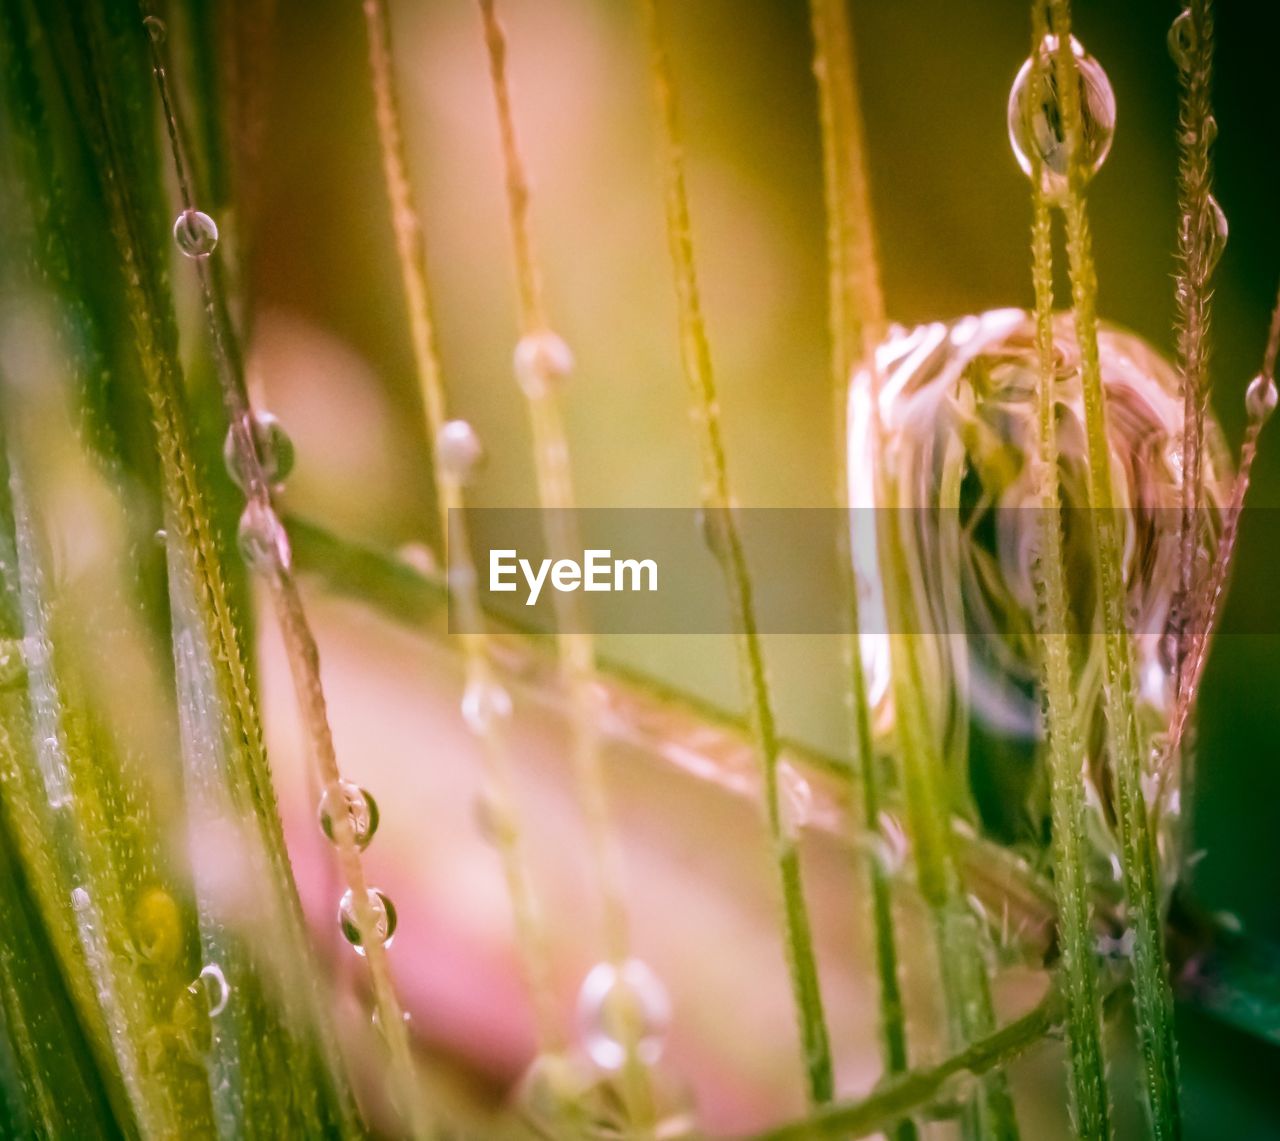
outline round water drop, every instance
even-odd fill
[[[1229,224],[1224,211],[1213,195],[1207,195],[1198,213],[1184,217],[1182,222],[1183,240],[1188,252],[1188,269],[1193,278],[1202,283],[1210,277],[1218,265],[1226,246],[1229,233]]]
[[[248,567],[254,572],[270,576],[287,570],[291,567],[291,552],[286,532],[273,507],[254,498],[247,503],[240,520],[237,536],[239,550]]]
[[[230,994],[230,987],[221,966],[217,962],[204,965],[197,978],[186,988],[197,1001],[203,999],[210,1017],[217,1017],[227,1006]]]
[[[1280,394],[1273,378],[1264,374],[1259,374],[1250,383],[1246,392],[1245,403],[1247,413],[1251,421],[1258,425],[1266,423],[1275,411]]]
[[[367,892],[369,907],[372,913],[374,929],[370,936],[385,948],[391,945],[397,925],[397,913],[394,905],[388,896],[376,888],[369,888]],[[339,908],[339,921],[342,934],[360,955],[366,954],[357,916],[353,892],[349,889],[343,896]]]
[[[463,719],[474,734],[482,735],[498,722],[509,719],[512,713],[512,701],[507,691],[501,684],[486,678],[470,681],[465,690],[461,705]]]
[[[1020,168],[1030,177],[1033,173],[1033,160],[1041,164],[1042,190],[1050,200],[1060,201],[1066,196],[1071,155],[1065,131],[1056,67],[1057,37],[1050,35],[1044,38],[1039,54],[1038,88],[1033,82],[1033,60],[1028,57],[1015,78],[1009,100],[1007,117],[1009,137]],[[1116,104],[1113,90],[1103,67],[1072,37],[1070,44],[1078,75],[1084,170],[1091,175],[1101,167],[1111,148],[1116,122]]]
[[[159,17],[152,15],[148,15],[143,18],[143,24],[152,43],[159,45],[165,41],[167,34],[166,24]]]
[[[283,481],[293,469],[295,458],[293,442],[277,418],[269,412],[259,411],[251,415],[251,434],[263,476],[267,483],[273,485]],[[223,455],[225,466],[232,481],[243,491],[248,491],[250,482],[237,443],[235,430],[229,428],[224,444]]]
[[[333,843],[338,843],[335,821],[340,814],[345,812],[349,822],[354,843],[360,851],[367,847],[377,830],[380,818],[377,802],[368,791],[347,780],[340,780],[335,784],[328,786],[322,794],[318,813],[320,826],[325,836]]]
[[[548,329],[522,337],[516,346],[514,354],[514,370],[518,383],[528,397],[535,398],[545,396],[570,375],[574,366],[574,355],[562,337]]]
[[[459,485],[467,485],[484,460],[484,448],[474,428],[466,420],[456,419],[446,422],[441,428],[436,439],[436,454],[441,470]]]
[[[209,215],[194,209],[185,209],[176,219],[173,230],[174,239],[180,251],[186,256],[194,259],[208,256],[215,248],[219,239],[219,233],[217,225]]]
[[[1170,54],[1180,71],[1189,71],[1193,64],[1198,38],[1192,14],[1189,9],[1184,9],[1175,18],[1170,27],[1167,41]]]
[[[671,1016],[670,1001],[663,983],[648,965],[637,959],[628,959],[619,968],[605,961],[594,966],[583,981],[578,1000],[578,1018],[585,1048],[592,1060],[604,1070],[619,1070],[627,1061],[628,1043],[633,1043],[637,1058],[646,1065],[654,1064],[661,1055]]]

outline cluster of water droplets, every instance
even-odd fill
[[[1030,178],[1039,166],[1042,190],[1051,201],[1060,202],[1067,194],[1072,156],[1065,126],[1059,77],[1059,37],[1046,34],[1035,57],[1029,57],[1016,75],[1009,98],[1007,120],[1010,142],[1019,165]],[[1086,52],[1076,37],[1070,37],[1070,49],[1078,84],[1081,127],[1081,168],[1090,178],[1105,162],[1115,134],[1116,104],[1113,88],[1101,64]]]
[[[327,787],[322,794],[318,812],[319,825],[326,838],[337,847],[342,843],[342,820],[355,849],[362,851],[368,847],[378,829],[380,814],[376,800],[367,790],[348,780],[338,780]],[[372,922],[371,929],[362,933],[355,893],[349,888],[341,898],[338,909],[339,926],[344,937],[361,956],[367,954],[367,941],[375,941],[385,948],[390,946],[397,926],[397,911],[391,899],[380,888],[366,888],[368,907]]]

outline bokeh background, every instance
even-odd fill
[[[273,35],[252,271],[255,384],[299,444],[288,505],[348,536],[396,549],[434,542],[431,481],[376,145],[359,5],[281,0]],[[698,468],[678,358],[642,31],[634,6],[617,0],[506,0],[516,114],[535,188],[534,219],[553,319],[578,356],[566,405],[580,498],[585,506],[687,506],[696,503]],[[746,506],[830,505],[834,462],[828,377],[820,155],[805,3],[704,0],[670,5],[673,57],[682,103],[698,254],[738,498]],[[1009,83],[1028,50],[1027,6],[1014,0],[871,0],[854,6],[874,205],[890,316],[904,324],[1031,302],[1028,186],[1010,154],[1004,122]],[[406,634],[317,596],[340,743],[382,800],[389,845],[369,852],[398,865],[401,974],[420,1022],[433,1019],[450,1046],[472,1033],[472,1061],[499,1084],[517,1070],[527,1039],[496,876],[470,822],[441,806],[467,803],[470,745],[454,714],[456,675]],[[474,421],[490,451],[474,502],[528,507],[536,502],[523,404],[510,372],[516,304],[496,136],[477,10],[462,0],[393,3],[400,94],[427,236],[441,347],[454,412]],[[690,1061],[717,1123],[731,1129],[796,1107],[780,959],[769,938],[767,874],[754,854],[750,813],[716,824],[742,838],[743,868],[697,841],[718,833],[677,800],[692,793],[621,775],[632,851],[641,943],[686,993],[708,986],[728,1005],[676,1030],[674,1069]],[[1264,938],[1280,938],[1280,764],[1280,640],[1274,578],[1280,535],[1268,510],[1247,516],[1227,625],[1206,677],[1199,729],[1200,781],[1195,804],[1195,898]],[[1164,40],[1174,3],[1077,3],[1076,33],[1109,71],[1119,108],[1115,147],[1089,193],[1105,316],[1172,350],[1176,81]],[[1213,404],[1230,439],[1240,439],[1245,385],[1257,370],[1280,265],[1280,227],[1275,210],[1280,101],[1273,79],[1280,20],[1270,5],[1221,4],[1218,19],[1216,181],[1232,232],[1217,278]],[[1280,1137],[1277,1051],[1186,1010],[1181,1022],[1192,1136]],[[837,648],[820,640],[775,638],[769,647],[785,733],[834,752],[844,747]],[[727,639],[605,638],[605,655],[729,710],[737,707],[736,676]],[[842,1082],[852,1092],[874,1078],[865,983],[832,983],[837,1035],[863,1051]],[[683,917],[733,891],[761,896],[755,943],[744,943],[733,916],[682,934]],[[851,877],[819,869],[823,934],[857,944]],[[1280,503],[1280,444],[1265,434],[1251,502],[1260,509]],[[573,827],[569,799],[534,788],[535,835]],[[733,1024],[734,987],[771,996],[756,1023]],[[723,1040],[772,1032],[783,1040],[761,1054]],[[543,861],[556,883],[573,880],[571,853]],[[1061,1127],[1061,1098],[1035,1119],[1048,1137]],[[555,733],[530,725],[528,740],[554,754]],[[1054,1098],[1055,1063],[1040,1066],[1042,1100]],[[273,730],[289,755],[289,718],[273,717]],[[723,988],[713,978],[726,955],[735,963]],[[447,979],[478,976],[484,986],[451,989]],[[586,898],[574,882],[552,902]],[[688,866],[698,882],[671,894]]]

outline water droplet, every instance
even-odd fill
[[[366,890],[375,928],[370,936],[384,947],[391,946],[397,924],[396,908],[388,896],[376,888]],[[353,893],[350,889],[343,895],[339,908],[339,923],[343,935],[360,955],[366,954],[358,921]]]
[[[794,840],[811,819],[813,805],[813,793],[810,784],[789,761],[783,761],[778,765],[777,776],[780,818],[784,835]]]
[[[434,576],[438,574],[439,568],[434,553],[426,544],[418,542],[411,542],[405,544],[398,549],[397,556],[402,563],[424,576]]]
[[[1213,195],[1208,195],[1197,213],[1185,216],[1182,221],[1182,240],[1188,260],[1188,272],[1194,280],[1203,283],[1211,276],[1220,261],[1228,240],[1229,224],[1224,211]]]
[[[197,978],[187,987],[188,991],[197,1001],[203,1000],[210,1018],[217,1017],[227,1006],[230,994],[230,987],[221,966],[217,962],[204,965]]]
[[[251,433],[263,477],[268,485],[274,485],[284,480],[292,470],[295,462],[295,450],[291,438],[274,415],[266,411],[258,411],[251,415]],[[234,430],[229,429],[224,443],[223,454],[224,462],[230,478],[241,491],[249,491],[250,482],[239,450]]]
[[[1192,67],[1198,39],[1192,15],[1189,9],[1183,9],[1172,22],[1168,35],[1168,46],[1170,54],[1180,71],[1188,71]]]
[[[336,784],[328,786],[322,794],[319,809],[319,823],[324,834],[331,842],[338,843],[334,819],[345,810],[349,822],[355,846],[362,851],[367,847],[377,830],[380,818],[377,802],[368,791],[347,780],[339,780]]]
[[[156,530],[153,536],[153,540],[157,545],[162,547],[166,545],[167,541],[167,529],[161,528]]]
[[[158,16],[148,15],[143,18],[143,24],[152,43],[158,45],[165,41],[167,34],[166,24]]]
[[[194,209],[185,209],[176,219],[173,230],[174,239],[179,249],[186,257],[195,259],[208,256],[215,248],[219,239],[219,233],[217,225],[209,215]]]
[[[253,498],[247,503],[239,523],[237,539],[240,552],[248,567],[256,573],[271,575],[289,570],[291,563],[291,552],[287,534],[273,507]]]
[[[182,953],[184,936],[182,918],[177,902],[170,893],[160,887],[152,887],[141,893],[133,905],[131,918],[134,945],[141,959],[153,965],[166,966],[177,962]]]
[[[1259,426],[1267,422],[1275,411],[1280,394],[1273,378],[1261,373],[1251,381],[1246,391],[1245,404],[1249,419]]]
[[[459,419],[447,421],[441,428],[436,439],[436,457],[442,472],[460,485],[468,484],[485,458],[484,448],[476,432],[469,422]]]
[[[529,398],[544,397],[570,375],[574,366],[574,356],[566,342],[557,334],[548,329],[522,337],[516,346],[514,354],[514,371],[519,385]]]
[[[889,812],[881,811],[878,816],[877,828],[865,837],[866,848],[885,876],[891,879],[901,875],[906,866],[909,853],[909,842],[900,820]]]
[[[1050,200],[1060,201],[1067,193],[1070,157],[1057,81],[1057,36],[1046,36],[1040,48],[1038,89],[1033,90],[1033,61],[1028,57],[1015,78],[1009,100],[1007,117],[1009,137],[1020,168],[1030,177],[1033,172],[1033,159],[1041,164],[1042,189]],[[1101,167],[1110,150],[1115,130],[1116,104],[1111,84],[1102,66],[1072,37],[1070,44],[1079,81],[1083,168],[1091,175]]]
[[[671,1015],[670,1001],[662,982],[649,966],[640,960],[631,958],[618,967],[606,962],[598,963],[586,976],[579,993],[578,1018],[585,1048],[596,1065],[606,1070],[618,1070],[626,1063],[628,1044],[633,1042],[637,1058],[646,1065],[654,1064],[661,1055]]]
[[[509,719],[512,713],[512,701],[507,691],[500,683],[484,677],[469,682],[462,698],[461,709],[464,720],[474,734],[483,735],[497,722]]]

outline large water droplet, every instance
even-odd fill
[[[1220,261],[1228,240],[1229,226],[1225,213],[1213,195],[1208,195],[1197,212],[1184,216],[1182,221],[1183,241],[1187,248],[1189,273],[1194,280],[1203,283],[1211,276]]]
[[[345,811],[356,847],[361,850],[367,847],[377,830],[380,818],[377,802],[368,791],[347,780],[340,780],[335,784],[326,787],[321,797],[318,814],[320,826],[325,836],[333,843],[338,843],[335,820]]]
[[[512,702],[507,690],[499,682],[486,678],[469,681],[462,698],[461,709],[464,720],[473,733],[479,736],[486,734],[495,723],[509,719],[512,713]]]
[[[1170,54],[1179,69],[1185,72],[1191,70],[1198,41],[1193,16],[1189,9],[1183,9],[1171,24],[1168,35],[1168,46]]]
[[[1247,414],[1250,420],[1259,426],[1267,422],[1275,411],[1280,394],[1273,378],[1264,374],[1259,374],[1250,383],[1246,392],[1245,402]]]
[[[1040,162],[1042,190],[1050,200],[1061,201],[1067,193],[1071,154],[1066,135],[1057,74],[1057,37],[1050,35],[1044,38],[1039,54],[1038,89],[1033,82],[1033,60],[1029,57],[1015,77],[1008,104],[1008,133],[1017,161],[1023,172],[1032,177],[1034,162]],[[1116,105],[1112,87],[1104,69],[1073,37],[1070,42],[1079,83],[1083,168],[1090,176],[1101,167],[1111,148],[1116,122]]]
[[[269,485],[277,484],[288,476],[294,466],[295,452],[293,442],[277,418],[268,411],[258,411],[251,415],[251,434],[264,478]],[[235,430],[229,429],[224,442],[223,457],[230,479],[243,491],[248,491],[250,483],[243,459],[238,449]]]
[[[148,15],[143,18],[143,24],[152,43],[159,45],[165,41],[167,34],[167,28],[162,19],[153,15]]]
[[[436,450],[437,462],[444,473],[460,485],[468,484],[484,460],[484,449],[478,435],[468,421],[458,419],[446,422],[441,428],[436,439]]]
[[[369,888],[367,892],[369,907],[373,917],[374,929],[370,937],[384,947],[391,946],[397,924],[397,913],[394,905],[386,894],[375,888]],[[342,934],[360,955],[366,955],[366,950],[359,926],[353,892],[349,889],[343,896],[339,908],[339,921]]]
[[[514,354],[514,369],[517,380],[525,394],[531,398],[538,398],[550,392],[571,374],[574,366],[574,355],[564,339],[549,329],[523,336],[516,346]]]
[[[641,1062],[651,1065],[661,1056],[671,1015],[670,1002],[664,984],[644,961],[631,958],[618,967],[606,962],[598,963],[586,976],[579,993],[578,1017],[585,1048],[596,1065],[606,1070],[618,1070],[626,1063],[628,1043],[634,1043],[635,1054]]]
[[[247,503],[240,520],[237,536],[239,550],[248,567],[257,574],[270,575],[288,571],[291,565],[291,552],[288,537],[283,525],[272,507],[256,499],[252,499]]]
[[[216,963],[209,963],[202,968],[197,978],[189,985],[188,990],[193,997],[204,1002],[209,1018],[217,1017],[227,1006],[230,994],[230,987],[221,966]]]
[[[174,224],[173,233],[175,241],[180,251],[186,256],[194,259],[208,256],[215,248],[219,239],[219,233],[217,225],[209,215],[194,209],[186,209],[179,214]]]

